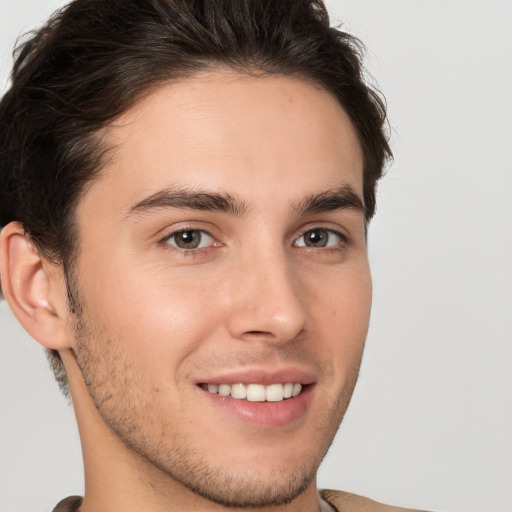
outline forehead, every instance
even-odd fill
[[[159,86],[106,129],[105,142],[111,149],[111,157],[105,171],[92,185],[85,199],[86,203],[107,203],[110,209],[126,210],[132,204],[164,188],[205,189],[244,196],[257,202],[266,197],[271,184],[281,190],[283,200],[297,201],[320,188],[332,188],[348,184],[362,196],[362,152],[353,125],[337,100],[328,92],[304,81],[276,75],[255,77],[229,72],[216,71],[196,75],[189,79]]]

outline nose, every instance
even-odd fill
[[[294,271],[293,266],[288,260],[285,253],[276,249],[273,253],[262,255],[260,251],[239,262],[239,270],[233,283],[233,300],[230,305],[230,312],[228,316],[228,329],[232,337],[241,340],[262,340],[275,343],[284,343],[294,339],[305,329],[307,321],[307,310],[305,306],[305,294],[298,275]]]

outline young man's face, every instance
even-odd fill
[[[142,467],[158,468],[162,475],[214,501],[243,505],[286,502],[310,483],[335,434],[355,385],[369,319],[372,288],[366,252],[364,213],[362,207],[362,152],[349,118],[331,95],[303,82],[279,76],[254,78],[230,73],[210,72],[179,83],[161,86],[114,123],[104,137],[114,148],[103,174],[93,182],[80,203],[77,211],[80,251],[74,274],[75,292],[82,311],[76,327],[75,351],[87,386],[102,419],[136,455]]]

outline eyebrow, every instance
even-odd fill
[[[202,211],[213,211],[240,216],[245,215],[248,209],[247,204],[227,193],[204,192],[184,189],[180,190],[172,189],[163,189],[142,200],[131,207],[127,213],[126,217],[136,214],[142,214],[154,210],[171,208],[178,209],[186,209]],[[307,196],[294,207],[299,215],[304,215],[346,209],[351,209],[362,213],[366,212],[363,201],[350,185],[344,185],[338,188]]]
[[[128,212],[127,216],[136,213],[148,212],[153,210],[166,208],[187,209],[205,211],[215,211],[239,216],[243,216],[247,210],[247,206],[243,201],[236,199],[229,194],[223,193],[198,192],[191,190],[165,189],[155,193],[132,206]]]
[[[304,215],[338,210],[343,209],[351,209],[364,214],[366,210],[363,200],[350,185],[342,185],[341,187],[323,192],[319,194],[309,196],[302,200],[296,208],[299,214]]]

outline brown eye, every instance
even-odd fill
[[[167,240],[168,243],[180,249],[190,250],[191,249],[199,249],[207,247],[212,243],[213,239],[209,234],[201,230],[194,230],[184,230],[173,233]]]
[[[294,245],[299,247],[322,248],[331,247],[340,243],[343,239],[341,235],[335,231],[323,228],[316,228],[307,231],[296,240]]]

